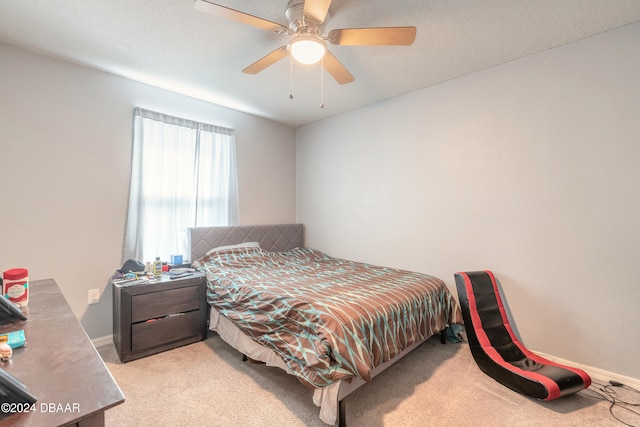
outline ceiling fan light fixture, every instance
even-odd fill
[[[290,51],[292,56],[299,62],[303,64],[313,64],[321,60],[324,56],[327,49],[325,43],[321,40],[315,37],[299,36],[290,45]]]

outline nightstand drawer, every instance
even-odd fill
[[[132,352],[150,349],[165,344],[185,339],[185,338],[194,337],[193,341],[197,341],[202,328],[199,327],[201,312],[195,311],[132,325]]]
[[[181,288],[132,296],[131,301],[131,322],[136,323],[156,318],[163,317],[169,314],[179,313],[199,309],[200,299],[198,286],[190,286]]]

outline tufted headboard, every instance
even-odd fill
[[[247,242],[259,242],[262,249],[272,251],[287,251],[303,245],[303,224],[278,224],[272,225],[230,226],[208,227],[201,227],[189,228],[190,250],[191,261],[197,260],[206,254],[207,251],[218,246],[235,244]]]

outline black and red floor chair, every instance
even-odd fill
[[[455,281],[469,345],[473,357],[481,370],[505,386],[519,393],[544,400],[553,400],[589,387],[591,383],[591,377],[582,370],[552,362],[531,352],[518,340],[510,326],[494,275],[491,271],[475,271],[455,273]]]

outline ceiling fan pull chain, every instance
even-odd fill
[[[290,93],[289,98],[292,99],[294,98],[293,91],[293,58],[290,54]]]
[[[323,73],[324,65],[324,58],[322,58],[320,62],[320,101],[321,99],[320,108],[323,109],[324,107],[324,71]]]

